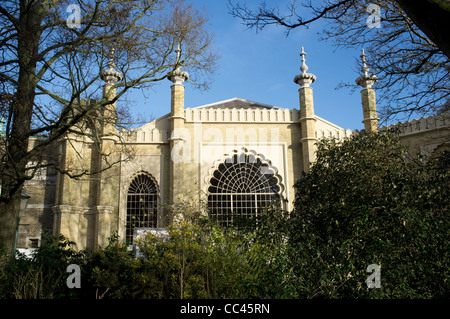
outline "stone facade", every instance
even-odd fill
[[[177,67],[168,78],[174,83],[171,87],[171,109],[170,113],[135,130],[116,132],[119,138],[106,134],[99,142],[68,135],[59,141],[47,154],[49,161],[56,161],[63,168],[71,168],[75,171],[102,171],[96,174],[73,179],[52,169],[44,169],[32,180],[26,183],[25,188],[31,198],[27,211],[21,214],[18,248],[32,248],[45,229],[76,242],[78,249],[93,248],[106,245],[109,236],[116,230],[122,240],[126,238],[130,211],[143,203],[137,203],[130,191],[130,185],[139,177],[151,184],[155,193],[153,201],[159,205],[174,203],[184,198],[208,200],[208,193],[216,174],[230,158],[253,158],[269,171],[282,207],[289,211],[293,208],[294,194],[294,184],[315,160],[315,143],[319,138],[330,137],[342,139],[351,135],[353,131],[344,129],[315,115],[312,84],[316,76],[306,73],[305,54],[302,47],[302,59],[301,74],[296,76],[294,80],[299,86],[299,108],[287,109],[237,98],[195,107],[184,107],[184,83],[189,75]],[[450,123],[448,118],[437,116],[399,124],[402,141],[414,152],[427,155],[450,149],[449,135]],[[378,120],[376,110],[375,91],[371,86],[376,80],[363,69],[364,75],[356,80],[363,88],[361,92],[365,129],[371,131],[378,130]],[[116,92],[110,87],[121,79],[121,75],[113,70],[114,64],[110,61],[109,68],[102,77],[105,81],[104,96],[110,99],[114,98]],[[151,227],[161,228],[167,225],[163,210],[157,210],[157,216]],[[133,156],[128,160],[121,151],[126,147],[133,149]],[[111,103],[109,110],[111,115],[115,113],[115,104]],[[229,202],[233,205],[238,201],[231,194]],[[106,169],[111,162],[120,162],[111,168]],[[147,203],[147,209],[151,214],[153,206]],[[114,131],[114,126],[108,126],[105,131]],[[39,143],[39,139],[35,138],[30,143]]]

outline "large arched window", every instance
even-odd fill
[[[133,244],[133,233],[135,228],[157,228],[157,215],[158,193],[158,189],[155,181],[151,177],[143,173],[139,173],[133,180],[130,185],[127,196],[126,236],[126,240],[127,244]]]
[[[240,228],[246,225],[254,225],[254,222],[258,222],[258,214],[267,207],[275,205],[280,207],[281,201],[281,191],[280,180],[276,175],[276,171],[266,162],[259,157],[251,153],[243,153],[239,155],[235,154],[217,166],[210,179],[210,185],[208,189],[208,205],[210,216],[217,221],[223,226],[235,226]]]

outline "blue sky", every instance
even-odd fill
[[[336,90],[340,82],[352,83],[361,74],[356,68],[356,61],[361,53],[359,49],[343,50],[334,48],[330,41],[320,41],[317,32],[321,31],[322,24],[315,24],[309,29],[294,29],[287,38],[283,28],[273,26],[258,32],[246,29],[240,20],[229,15],[226,0],[190,0],[197,9],[205,9],[210,19],[211,30],[215,35],[214,43],[221,57],[218,63],[218,68],[208,91],[200,91],[188,83],[185,84],[185,108],[194,107],[236,97],[286,108],[299,108],[298,95],[298,85],[293,82],[294,76],[300,73],[301,59],[300,55],[302,45],[307,53],[306,62],[309,72],[317,76],[316,82],[312,84],[314,91],[315,114],[346,129],[362,129],[362,110],[359,90],[353,93],[347,88]],[[164,81],[156,86],[143,92],[135,91],[129,96],[134,102],[133,113],[157,118],[170,112],[170,81]],[[256,5],[257,1],[252,0],[252,4]]]

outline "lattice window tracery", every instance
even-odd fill
[[[252,154],[247,154],[243,153],[239,155],[236,154],[229,158],[219,165],[213,173],[210,179],[210,185],[208,189],[208,205],[211,217],[215,219],[223,226],[235,226],[240,227],[247,221],[251,219],[256,220],[261,210],[274,205],[281,207],[281,189],[279,180],[276,176],[276,172],[267,162],[263,162],[260,158]]]
[[[133,232],[135,228],[156,228],[157,226],[158,189],[155,181],[149,176],[143,173],[141,173],[134,178],[130,185],[127,196],[126,236],[126,240],[127,244],[133,244]]]

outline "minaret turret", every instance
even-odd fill
[[[184,177],[184,172],[185,158],[191,155],[189,154],[185,154],[186,150],[183,149],[184,138],[183,133],[185,120],[184,111],[184,94],[185,88],[183,83],[189,79],[189,74],[181,69],[181,51],[180,44],[178,44],[176,51],[176,66],[174,70],[168,74],[168,78],[173,84],[171,87],[171,116],[169,119],[171,123],[171,128],[169,142],[171,154],[170,167],[169,172],[171,188],[169,194],[170,199],[168,200],[172,203],[179,201],[183,193]],[[183,156],[180,156],[180,152],[182,152]]]
[[[108,64],[109,69],[103,71],[100,75],[101,79],[107,83],[103,87],[103,98],[108,101],[111,101],[115,99],[117,94],[117,90],[114,86],[116,83],[121,81],[123,77],[121,73],[115,70],[114,69],[116,65],[114,61],[114,57],[115,49],[111,48],[110,57]],[[114,132],[115,125],[117,120],[116,105],[115,101],[104,106],[103,111],[103,117],[105,121],[103,125],[103,134],[106,135]]]
[[[316,120],[314,113],[313,90],[310,86],[316,79],[316,75],[305,72],[309,69],[305,63],[305,54],[303,46],[300,55],[302,58],[302,64],[300,68],[302,73],[294,77],[294,82],[301,86],[299,90],[300,113],[301,137],[300,141],[302,145],[303,161],[303,169],[305,173],[309,172],[311,163],[314,163],[316,156],[316,145],[317,140],[316,135],[316,130],[315,126]]]
[[[357,78],[355,82],[363,88],[361,91],[361,95],[363,111],[363,116],[364,118],[362,122],[364,123],[366,133],[367,132],[374,132],[378,131],[378,125],[379,119],[377,115],[376,98],[375,91],[372,87],[378,79],[375,75],[369,75],[369,69],[366,63],[366,55],[363,48],[362,50],[361,59],[363,65],[361,69],[363,73],[363,75]]]
[[[110,164],[120,162],[120,152],[117,147],[117,138],[118,132],[115,125],[117,121],[116,105],[115,101],[103,106],[102,114],[103,120],[103,131],[100,140],[100,152],[97,157],[99,171],[96,175],[98,182],[98,192],[96,204],[93,211],[95,222],[92,237],[94,241],[94,247],[100,246],[104,247],[108,244],[108,239],[116,227],[114,223],[118,212],[119,195],[120,173],[120,166]],[[116,83],[121,81],[123,77],[121,73],[115,70],[116,65],[114,61],[114,55],[115,51],[112,47],[110,54],[109,61],[107,65],[109,69],[103,71],[100,76],[102,80],[106,82],[103,88],[103,99],[107,101],[113,101],[117,95]]]

